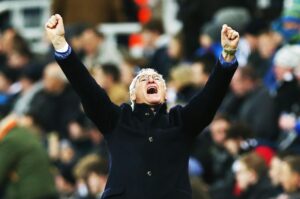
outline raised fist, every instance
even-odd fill
[[[238,45],[239,39],[239,34],[238,32],[234,30],[230,27],[225,24],[222,26],[221,37],[221,43],[223,48],[227,48],[236,49]]]
[[[63,21],[62,17],[58,14],[54,14],[56,15],[52,15],[46,23],[45,26],[46,33],[48,38],[51,42],[56,50],[62,49],[66,44],[65,36],[64,35],[65,33]]]

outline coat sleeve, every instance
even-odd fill
[[[10,139],[4,139],[0,144],[0,160],[1,164],[0,165],[0,186],[1,188],[5,180],[9,177],[11,170],[14,166],[16,162],[18,154],[18,143]]]
[[[181,113],[183,122],[184,131],[193,134],[191,135],[196,135],[211,122],[226,93],[228,89],[231,80],[233,76],[238,64],[236,58],[231,62],[225,62],[223,58],[220,57],[204,88],[194,96],[191,100],[186,106],[181,109]]]
[[[104,89],[100,87],[97,83],[92,77],[86,68],[78,58],[71,48],[70,55],[69,53],[66,57],[56,56],[55,57],[57,61],[60,66],[74,89],[79,96],[81,100],[84,109],[89,118],[96,124],[100,131],[104,134],[111,132],[115,126],[118,120],[120,113],[120,108],[111,101],[108,96]]]

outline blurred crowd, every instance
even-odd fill
[[[222,24],[227,24],[237,30],[241,37],[237,54],[239,67],[232,80],[230,89],[213,121],[197,138],[189,164],[189,170],[194,199],[300,199],[300,0],[221,0],[202,1],[198,0],[87,0],[53,0],[51,12],[62,14],[66,24],[66,38],[100,86],[104,88],[113,102],[117,104],[130,103],[128,88],[135,74],[143,67],[152,67],[164,76],[167,82],[168,107],[178,104],[185,105],[196,92],[201,92],[222,50],[220,42],[220,32]],[[27,42],[14,27],[7,24],[1,26],[0,43],[0,119],[4,118],[8,115],[16,115],[21,124],[31,130],[47,152],[50,161],[56,189],[60,199],[79,199],[100,198],[104,189],[109,169],[109,155],[101,133],[84,114],[78,97],[68,83],[66,78],[54,60],[53,49],[46,54],[33,54]],[[108,43],[104,34],[98,30],[96,25],[110,22],[139,22],[142,27],[141,33],[131,35],[119,35],[117,47]],[[4,178],[0,173],[0,198],[4,191]],[[0,162],[0,169],[5,166],[6,162]]]

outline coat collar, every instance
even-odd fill
[[[144,104],[134,104],[133,113],[137,114],[139,116],[143,116],[141,117],[148,116],[154,116],[158,113],[165,113],[167,112],[167,108],[166,103],[161,104],[157,105],[150,105],[146,104],[142,103]]]

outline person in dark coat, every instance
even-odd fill
[[[60,136],[64,138],[68,136],[67,133],[67,125],[73,120],[77,117],[80,112],[80,102],[78,97],[72,88],[68,85],[65,77],[56,63],[51,63],[46,66],[44,73],[43,80],[43,89],[36,93],[32,99],[29,106],[28,113],[34,116],[41,127],[45,132],[55,131],[60,133]]]
[[[121,199],[129,198],[134,199],[149,198],[162,199],[191,199],[191,189],[188,174],[188,163],[190,151],[197,134],[210,123],[222,100],[228,88],[231,79],[238,65],[234,55],[239,39],[239,33],[226,25],[222,27],[222,42],[224,50],[204,89],[199,93],[185,106],[176,106],[167,113],[166,104],[166,86],[162,76],[152,69],[144,69],[135,77],[130,86],[130,97],[133,105],[123,104],[119,106],[112,103],[106,93],[93,79],[67,43],[64,37],[64,31],[63,20],[60,15],[56,14],[49,19],[45,26],[48,37],[52,42],[56,51],[56,59],[73,87],[80,97],[86,113],[99,129],[104,136],[110,152],[110,168],[109,175],[105,190],[102,195],[102,199],[110,198]]]

